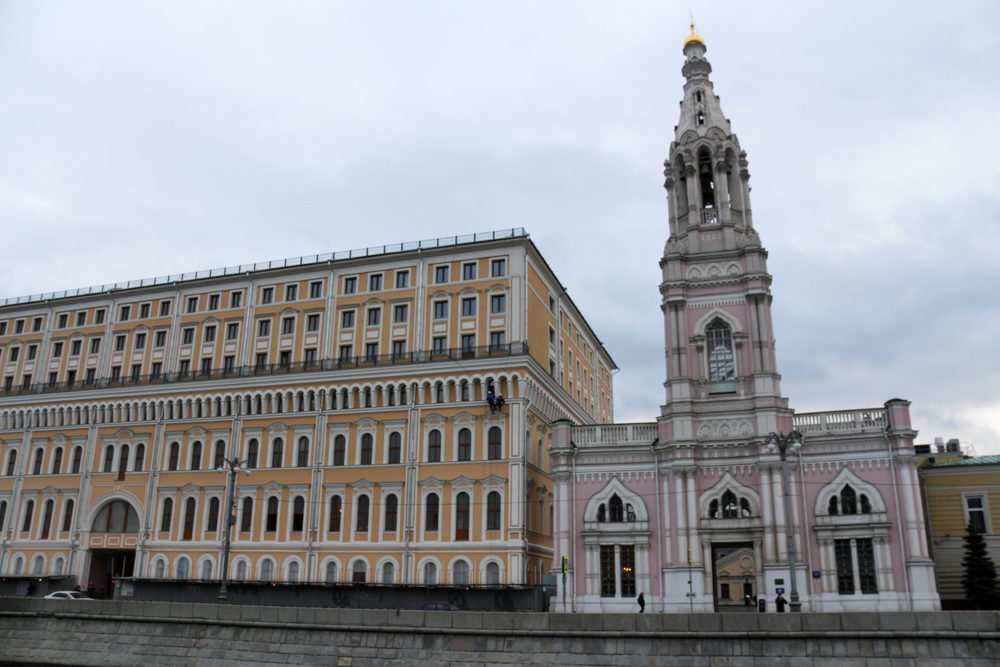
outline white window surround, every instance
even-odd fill
[[[452,585],[458,585],[455,579],[455,568],[458,563],[465,563],[467,567],[468,582],[463,583],[462,585],[470,585],[476,583],[474,579],[475,570],[470,560],[463,556],[456,556],[449,562],[448,571],[448,578],[446,583]]]
[[[982,502],[982,511],[985,523],[985,535],[993,535],[992,522],[990,511],[989,496],[984,490],[983,492],[965,492],[961,493],[963,514],[965,526],[970,526],[970,510],[968,500],[971,498],[979,498]],[[973,511],[980,511],[978,508]]]
[[[442,577],[443,569],[440,561],[437,557],[431,556],[426,556],[420,560],[417,567],[419,582],[421,584],[427,585],[426,576],[426,567],[429,563],[435,565],[435,580],[434,584],[438,585],[442,584]]]
[[[498,585],[503,585],[505,580],[505,567],[504,562],[499,558],[494,556],[490,556],[485,558],[481,561],[478,570],[480,584],[486,585],[488,581],[488,568],[490,564],[496,564],[499,570]]]
[[[814,513],[816,517],[827,517],[829,521],[844,520],[843,517],[852,517],[865,516],[870,517],[869,522],[878,522],[884,520],[884,517],[878,517],[874,515],[885,515],[886,507],[883,497],[875,486],[865,481],[845,466],[835,478],[821,489],[817,495],[814,507]],[[860,498],[862,494],[867,496],[871,505],[871,513],[866,515],[841,515],[829,516],[829,504],[831,497],[840,495],[846,485],[851,486],[857,495],[860,509]]]
[[[699,516],[703,519],[710,519],[709,508],[712,501],[717,500],[721,503],[721,498],[727,491],[731,491],[740,499],[744,498],[749,501],[752,518],[761,518],[761,502],[759,494],[753,489],[742,484],[734,478],[730,472],[726,472],[720,480],[710,488],[701,493],[699,500]]]
[[[396,558],[389,556],[384,556],[378,560],[375,571],[378,578],[378,583],[385,583],[383,580],[384,565],[389,564],[393,566],[394,583],[400,583],[400,568]]]

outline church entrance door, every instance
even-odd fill
[[[712,543],[713,569],[713,595],[715,611],[756,611],[755,597],[756,565],[753,543]]]

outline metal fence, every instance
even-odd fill
[[[505,344],[415,351],[407,353],[340,357],[309,361],[230,367],[143,375],[135,374],[61,382],[10,385],[0,388],[0,397],[27,394],[43,394],[69,391],[92,390],[149,385],[156,385],[260,376],[288,375],[373,367],[400,366],[459,360],[490,359],[529,354],[528,342],[520,341]]]
[[[0,299],[0,307],[4,306],[95,294],[142,287],[164,285],[207,278],[219,277],[291,267],[317,264],[334,261],[385,255],[424,249],[447,247],[482,242],[527,237],[527,233],[522,227],[502,230],[378,246],[241,265],[107,284],[82,288]]]

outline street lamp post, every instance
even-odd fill
[[[787,550],[789,561],[790,585],[790,597],[789,606],[791,612],[801,612],[801,604],[798,594],[796,576],[796,569],[792,515],[790,508],[788,474],[786,457],[788,450],[796,451],[801,447],[802,435],[796,429],[787,434],[771,432],[767,437],[765,452],[770,453],[779,452],[782,468],[782,483],[786,526]]]
[[[241,471],[250,476],[250,470],[246,467],[245,462],[238,459],[229,460],[223,457],[221,465],[217,468],[217,472],[228,472],[228,479],[225,524],[223,530],[223,547],[222,562],[220,570],[220,589],[218,599],[222,601],[228,601],[228,573],[230,549],[230,537],[231,529],[236,520],[235,513],[235,483],[237,475]]]

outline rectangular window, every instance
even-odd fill
[[[267,365],[267,353],[257,353],[255,360],[255,367],[259,369],[265,368]]]
[[[449,266],[445,265],[443,266],[439,266],[435,268],[435,283],[447,283],[449,276]]]
[[[189,328],[185,328],[182,332],[182,345],[189,345],[193,344],[194,340],[195,329],[193,327]]]
[[[856,540],[859,581],[862,594],[877,594],[878,591],[873,542],[872,538],[860,538]]]
[[[18,360],[19,356],[20,348],[18,347],[14,347],[10,349],[9,358],[8,362],[14,362]]]
[[[111,377],[114,381],[120,379],[121,375],[121,366],[113,366],[111,369]]]
[[[35,359],[37,355],[37,345],[28,345],[27,360],[31,361]]]
[[[71,356],[78,356],[81,352],[81,340],[74,340],[71,344],[71,353],[70,351]]]
[[[406,341],[402,340],[397,340],[392,342],[392,353],[395,358],[400,358],[405,356],[406,352]]]
[[[130,373],[132,381],[137,381],[141,375],[141,364],[133,364],[131,368],[131,373]]]
[[[76,326],[80,327],[86,324],[87,312],[77,312]],[[2,327],[5,331],[6,327],[6,323],[3,323]]]
[[[201,373],[204,375],[210,375],[212,368],[212,358],[205,358],[201,360]]]
[[[51,387],[55,387],[57,383],[58,372],[49,372],[49,378],[48,385]]]
[[[53,358],[61,358],[62,354],[64,342],[56,342],[53,346],[53,355],[52,353]]]
[[[406,323],[408,314],[408,309],[407,305],[395,305],[393,313],[393,319],[394,323]]]
[[[96,379],[96,369],[91,368],[86,370],[85,377],[85,384],[93,384]]]
[[[375,326],[379,325],[380,321],[380,308],[372,308],[367,311],[367,326]]]
[[[216,337],[216,326],[206,326],[204,330],[204,342],[214,342]]]
[[[106,311],[104,309],[100,309],[95,312],[95,324],[103,324],[105,320]]]
[[[352,358],[352,345],[342,345],[340,349],[339,357],[341,361],[346,361]]]
[[[634,598],[636,594],[635,561],[635,545],[620,545],[621,595],[624,598]]]
[[[25,374],[23,377],[23,381],[22,386],[25,388],[29,388],[31,385],[32,375],[30,374]]]
[[[615,545],[600,545],[599,560],[601,583],[601,597],[615,597],[616,593]]]
[[[984,496],[968,496],[964,498],[967,518],[966,524],[970,527],[973,533],[984,534],[988,533],[987,527]]]
[[[43,317],[36,317],[33,321],[33,332],[37,332],[41,331],[43,322]]]
[[[491,263],[491,277],[502,277],[506,275],[506,259],[494,259]]]
[[[310,348],[305,350],[304,364],[311,366],[316,364],[317,350],[316,348]]]
[[[23,333],[24,329],[24,319],[20,319],[15,321],[15,334]]]
[[[474,334],[463,334],[461,338],[461,348],[464,356],[474,356],[475,338]]]
[[[164,347],[166,343],[166,331],[157,331],[155,337],[154,346],[158,348]]]
[[[197,312],[198,304],[198,297],[188,297],[187,302],[187,308],[186,313],[193,313]]]
[[[101,340],[100,338],[91,339],[90,348],[90,354],[95,354],[99,353]]]
[[[146,333],[138,333],[135,337],[135,346],[134,346],[136,350],[141,350],[145,348],[146,338]]]
[[[312,332],[318,331],[319,329],[320,316],[317,314],[310,314],[307,319],[307,331]]]
[[[467,281],[470,280],[475,280],[477,276],[477,267],[476,263],[466,263],[462,265],[462,279]]]
[[[853,560],[850,539],[839,539],[834,541],[835,560],[837,572],[838,590],[839,594],[854,594],[855,590],[854,584],[853,567]]]
[[[498,295],[491,295],[491,313],[505,313],[505,294],[500,294]]]
[[[272,287],[268,287],[261,290],[261,297],[260,301],[262,305],[271,304],[273,300],[274,291]]]
[[[120,313],[120,320],[124,322],[129,320],[131,310],[130,306],[121,306]]]
[[[286,286],[285,301],[295,301],[297,298],[297,284],[291,284]]]
[[[356,292],[357,288],[357,277],[349,277],[344,279],[343,288],[343,294],[352,294]]]
[[[369,275],[369,291],[381,291],[383,282],[383,275],[381,274]]]
[[[170,312],[171,302],[169,301],[161,301],[159,309],[159,315],[162,317],[169,316]]]
[[[342,321],[341,328],[353,328],[354,326],[355,311],[344,311],[342,314]]]
[[[433,306],[434,310],[434,319],[442,319],[447,318],[448,312],[448,301],[436,301]]]
[[[208,310],[218,310],[220,301],[220,295],[217,294],[209,295]]]
[[[149,318],[150,314],[150,304],[146,303],[147,304],[141,304],[140,309],[140,313],[139,318],[144,319]]]
[[[367,343],[366,346],[365,355],[366,359],[370,361],[374,361],[378,355],[378,343]]]
[[[232,292],[230,298],[230,308],[237,308],[241,307],[242,303],[242,292]]]
[[[118,352],[124,351],[126,346],[126,335],[117,335],[115,341],[115,351]]]
[[[286,317],[282,319],[282,335],[288,335],[294,333],[294,325],[295,321],[293,317]]]
[[[279,355],[279,366],[288,368],[291,364],[291,351],[281,351]]]
[[[226,336],[227,340],[236,340],[238,337],[239,327],[239,323],[229,323],[227,326],[227,332]]]
[[[233,371],[235,367],[235,356],[230,355],[224,357],[223,370],[228,373]]]
[[[58,323],[58,328],[66,328],[68,321],[68,314],[59,314]]]
[[[395,276],[396,280],[396,288],[404,288],[408,287],[409,281],[409,271],[403,270],[396,272]]]
[[[14,377],[12,376],[7,376],[4,381],[4,387],[6,391],[10,391],[13,387]]]
[[[447,350],[446,337],[434,337],[432,342],[433,348],[433,352],[436,354],[441,354]]]
[[[162,362],[154,362],[151,366],[151,371],[150,375],[155,378],[161,375],[162,369]]]
[[[462,311],[462,316],[465,317],[474,316],[476,313],[476,298],[463,298],[461,303]]]
[[[258,336],[268,336],[270,332],[270,320],[260,320],[258,328]]]
[[[323,285],[321,281],[310,282],[310,298],[313,299],[322,298],[322,285]]]
[[[490,345],[494,348],[503,348],[505,344],[505,332],[500,331],[498,332],[491,332]]]
[[[190,360],[182,360],[179,362],[178,373],[182,376],[186,376],[190,374]]]

